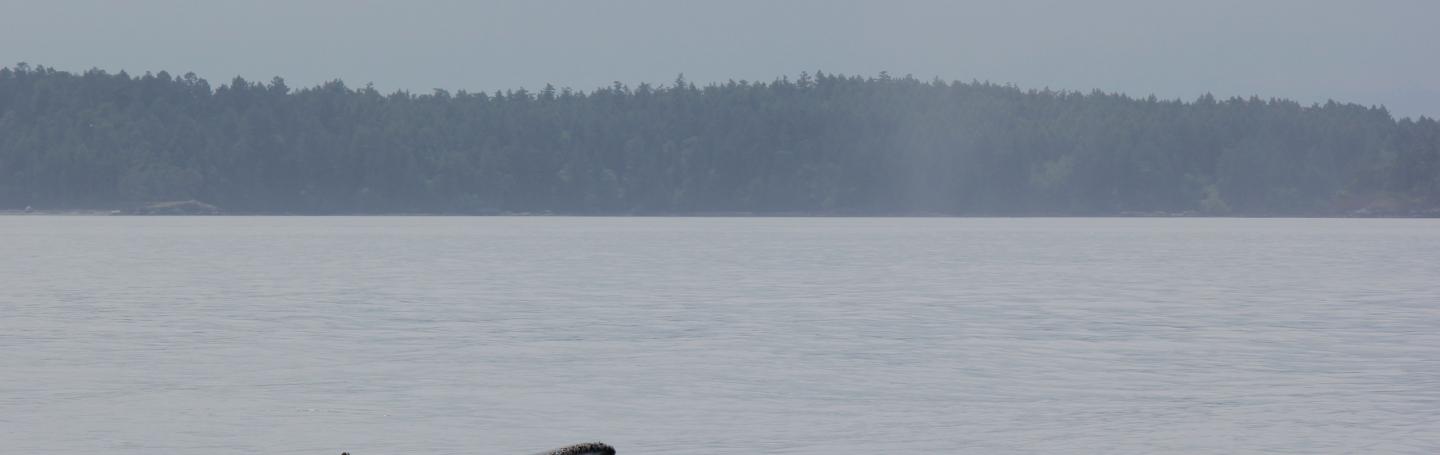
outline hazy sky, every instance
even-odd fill
[[[711,1],[396,1],[0,0],[0,66],[22,61],[76,71],[95,67],[110,70],[194,72],[217,85],[237,75],[260,81],[280,74],[294,87],[340,78],[356,86],[370,81],[383,90],[538,88],[548,82],[587,90],[613,81],[667,83],[682,71],[691,81],[762,80],[814,70],[872,75],[880,71],[951,80],[988,80],[1035,88],[1092,89],[1190,99],[1202,93],[1290,97],[1306,102],[1328,99],[1386,105],[1398,115],[1440,115],[1440,0],[1227,0],[947,1],[739,0]]]

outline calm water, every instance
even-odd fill
[[[174,218],[8,216],[0,221],[0,451],[17,454],[397,454],[523,454],[574,442],[603,439],[628,454],[1211,453],[1437,453],[1440,449],[1440,220],[1148,219],[830,219],[258,217]]]

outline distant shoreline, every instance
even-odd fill
[[[581,217],[610,218],[1250,218],[1255,219],[1276,218],[1330,219],[1440,219],[1440,212],[1405,214],[1334,214],[1330,215],[1280,214],[1267,215],[1251,214],[1217,215],[1193,213],[1139,213],[1097,214],[951,214],[929,213],[842,213],[820,212],[686,212],[664,213],[564,213],[507,212],[478,214],[454,213],[315,213],[263,212],[227,212],[211,214],[157,214],[135,213],[116,210],[0,210],[0,216],[112,216],[135,217]]]
[[[230,215],[462,215],[914,217],[1059,216],[1183,217],[1196,216],[1440,217],[1440,123],[1432,119],[1396,119],[1381,107],[1331,102],[1310,105],[1283,99],[1201,96],[1192,101],[1035,89],[989,83],[809,73],[765,82],[625,86],[621,83],[587,92],[553,88],[485,93],[382,94],[370,87],[352,88],[339,81],[293,90],[278,77],[267,84],[237,78],[214,86],[195,75],[65,72],[36,65],[0,69],[0,116],[18,120],[0,123],[0,208],[72,214]]]

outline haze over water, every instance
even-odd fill
[[[0,435],[7,453],[46,454],[262,453],[267,454],[522,454],[576,442],[602,439],[628,454],[1035,453],[1435,453],[1440,444],[1440,219],[1200,219],[706,218],[112,217],[0,216]]]

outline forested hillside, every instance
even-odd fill
[[[1332,103],[1312,107],[1285,100],[1201,98],[1193,101],[1138,99],[1116,94],[1027,90],[995,84],[810,74],[769,82],[732,82],[701,87],[679,80],[662,85],[614,86],[587,91],[552,88],[485,93],[383,93],[338,82],[291,90],[280,78],[261,84],[237,78],[217,88],[192,74],[111,74],[97,69],[78,74],[22,64],[0,69],[0,209],[112,209],[158,201],[199,200],[231,213],[478,213],[539,212],[590,214],[752,213],[1018,215],[1106,215],[1136,213],[1272,215],[1435,214],[1440,206],[1440,126],[1433,119],[1394,119],[1382,108]]]

